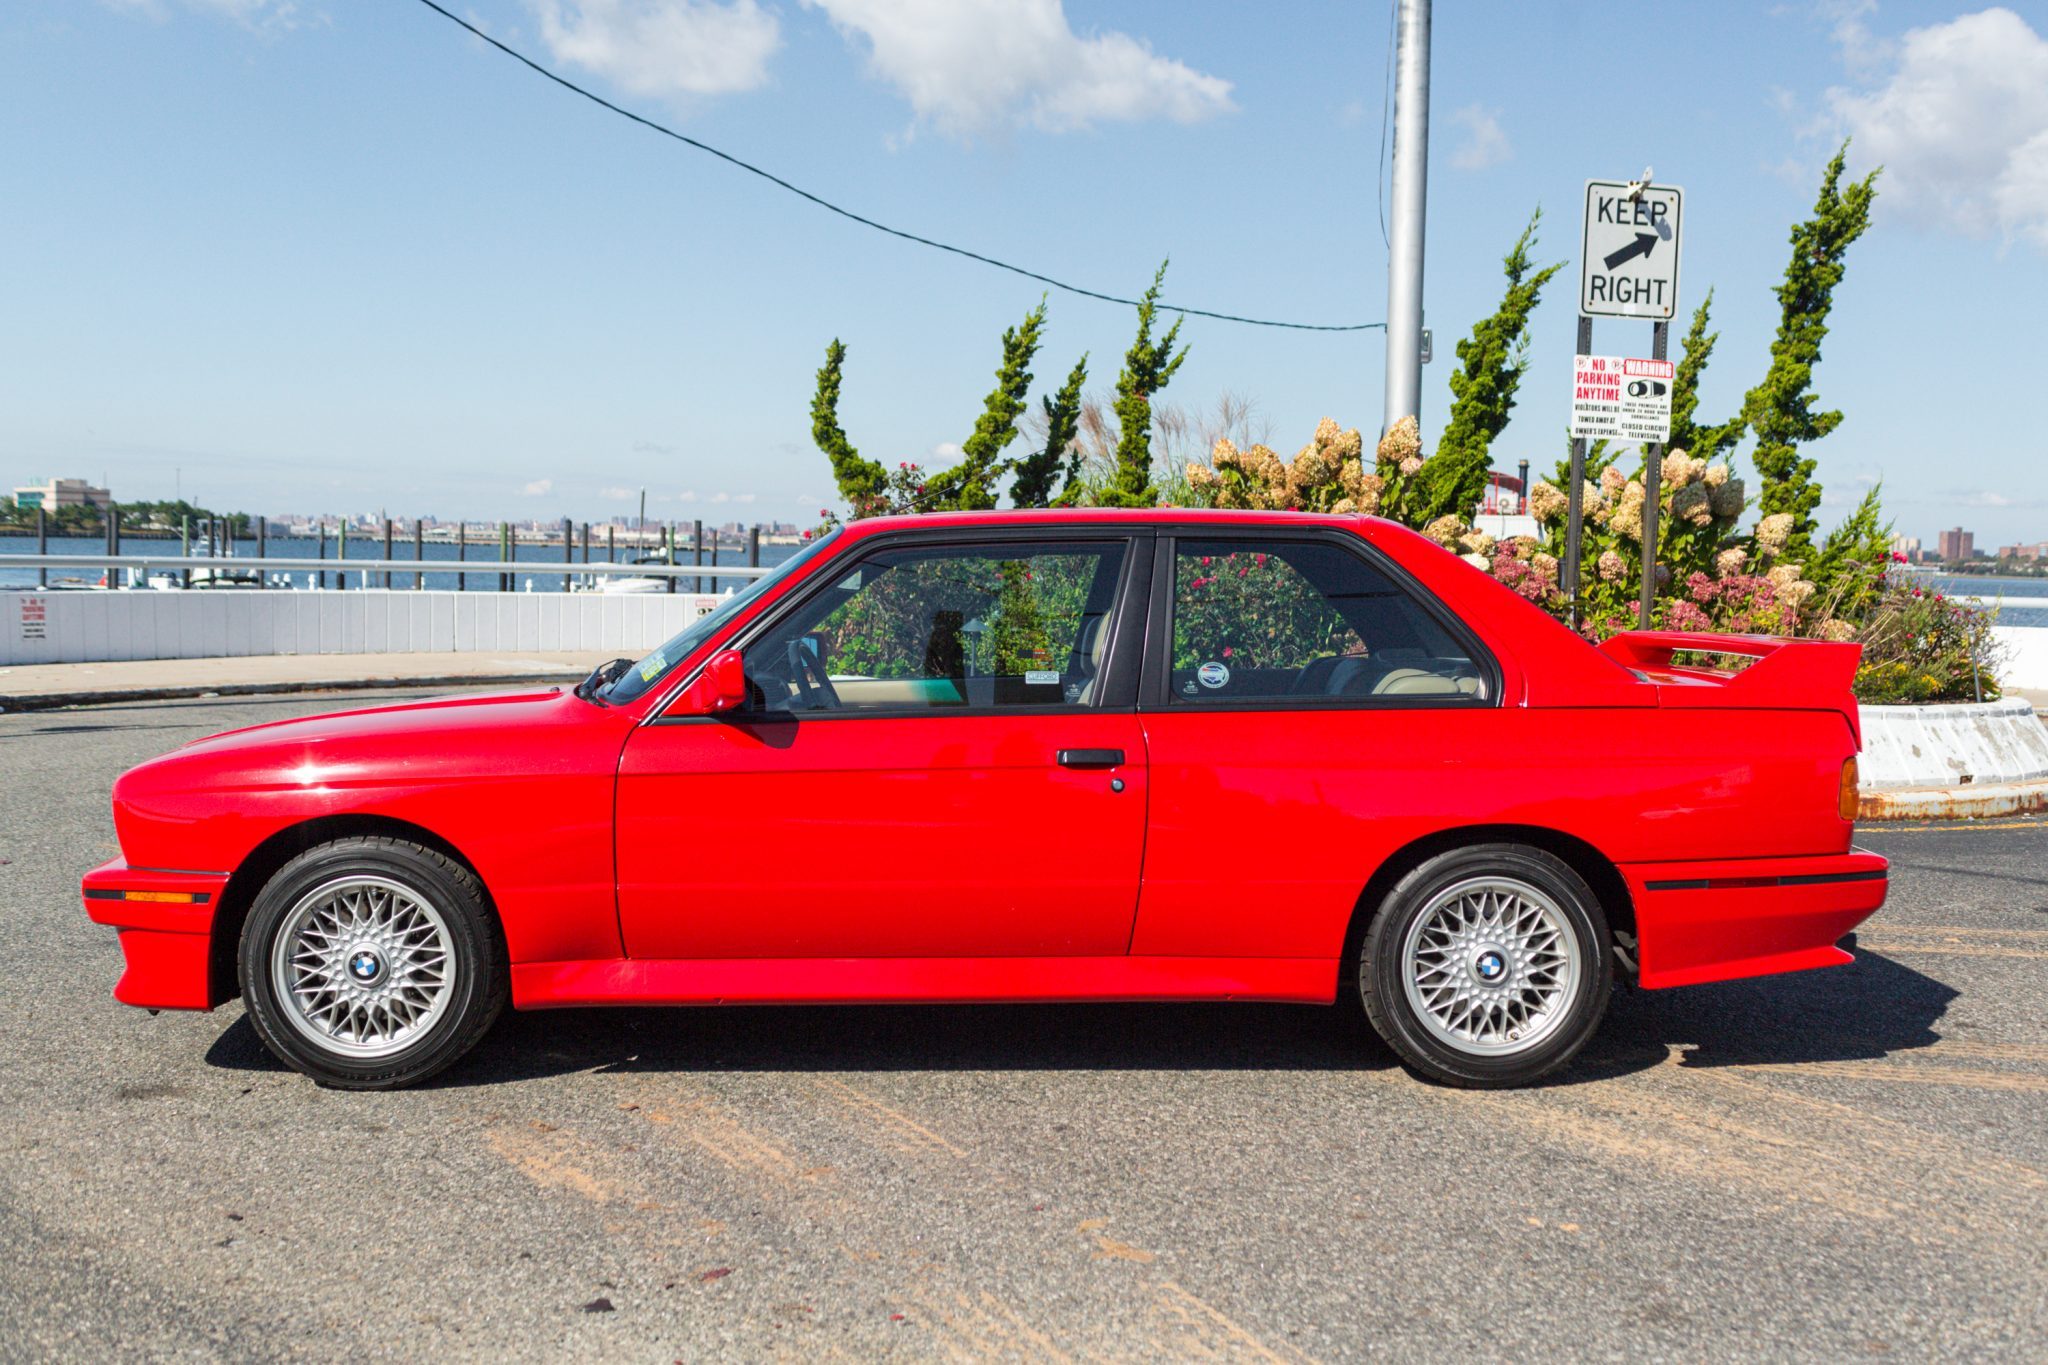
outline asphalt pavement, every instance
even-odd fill
[[[1337,1010],[1242,1006],[645,1010],[508,1015],[473,1056],[425,1088],[381,1096],[324,1091],[269,1060],[238,1008],[154,1017],[112,1003],[118,946],[78,908],[78,874],[115,852],[106,791],[125,766],[210,731],[352,704],[348,699],[296,696],[134,704],[0,716],[0,1358],[817,1358],[1341,1360],[1355,1358],[2041,1358],[2048,1328],[2048,819],[1867,830],[1864,842],[1895,859],[1891,902],[1863,931],[1852,967],[1666,993],[1625,990],[1582,1060],[1543,1089],[1462,1093],[1419,1082]]]

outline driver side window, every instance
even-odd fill
[[[807,600],[744,651],[750,710],[772,714],[1084,705],[1098,701],[1111,612],[1126,550],[1123,541],[1067,543],[1009,541],[992,544],[899,547],[868,554],[823,592]]]

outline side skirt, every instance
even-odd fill
[[[1254,1001],[1328,1004],[1336,998],[1338,963],[1333,959],[1110,957],[673,960],[587,960],[520,964],[512,967],[513,1005],[519,1009],[620,1005],[990,1003],[1113,1001]]]

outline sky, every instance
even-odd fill
[[[0,484],[104,474],[120,499],[184,498],[222,510],[597,520],[632,514],[645,487],[650,517],[811,521],[832,499],[828,468],[809,440],[809,400],[827,342],[849,347],[841,419],[863,455],[943,466],[972,428],[998,359],[1000,334],[1040,299],[1042,285],[869,231],[575,97],[472,38],[416,0],[17,0],[0,12]],[[1570,262],[1534,313],[1528,376],[1494,464],[1552,467],[1567,421],[1583,181],[1654,174],[1687,195],[1681,309],[1712,290],[1720,343],[1703,384],[1702,416],[1729,415],[1766,369],[1790,224],[1810,211],[1823,163],[1850,136],[1853,173],[1884,165],[1873,228],[1851,251],[1815,386],[1845,423],[1813,448],[1830,523],[1878,479],[1900,532],[1925,538],[1960,523],[1985,544],[2048,539],[2038,395],[2048,297],[2048,7],[1860,2],[1587,4],[1440,4],[1434,28],[1425,299],[1436,359],[1424,369],[1424,441],[1444,426],[1456,341],[1499,300],[1501,258],[1533,210],[1544,210],[1538,258]],[[1382,321],[1387,289],[1381,156],[1391,11],[1384,3],[1150,4],[1109,0],[449,0],[466,19],[597,93],[876,219],[1110,294],[1135,295],[1168,256],[1167,299],[1192,307],[1315,323]],[[1383,335],[1284,331],[1189,318],[1190,357],[1161,398],[1197,410],[1238,394],[1285,455],[1326,415],[1374,433],[1382,425]],[[1033,394],[1055,387],[1081,352],[1105,392],[1133,333],[1131,309],[1054,292]],[[1647,323],[1600,322],[1596,352],[1648,354]]]

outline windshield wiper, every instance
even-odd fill
[[[635,661],[630,658],[616,658],[597,666],[575,687],[574,694],[582,699],[603,704],[602,691],[631,668]]]

